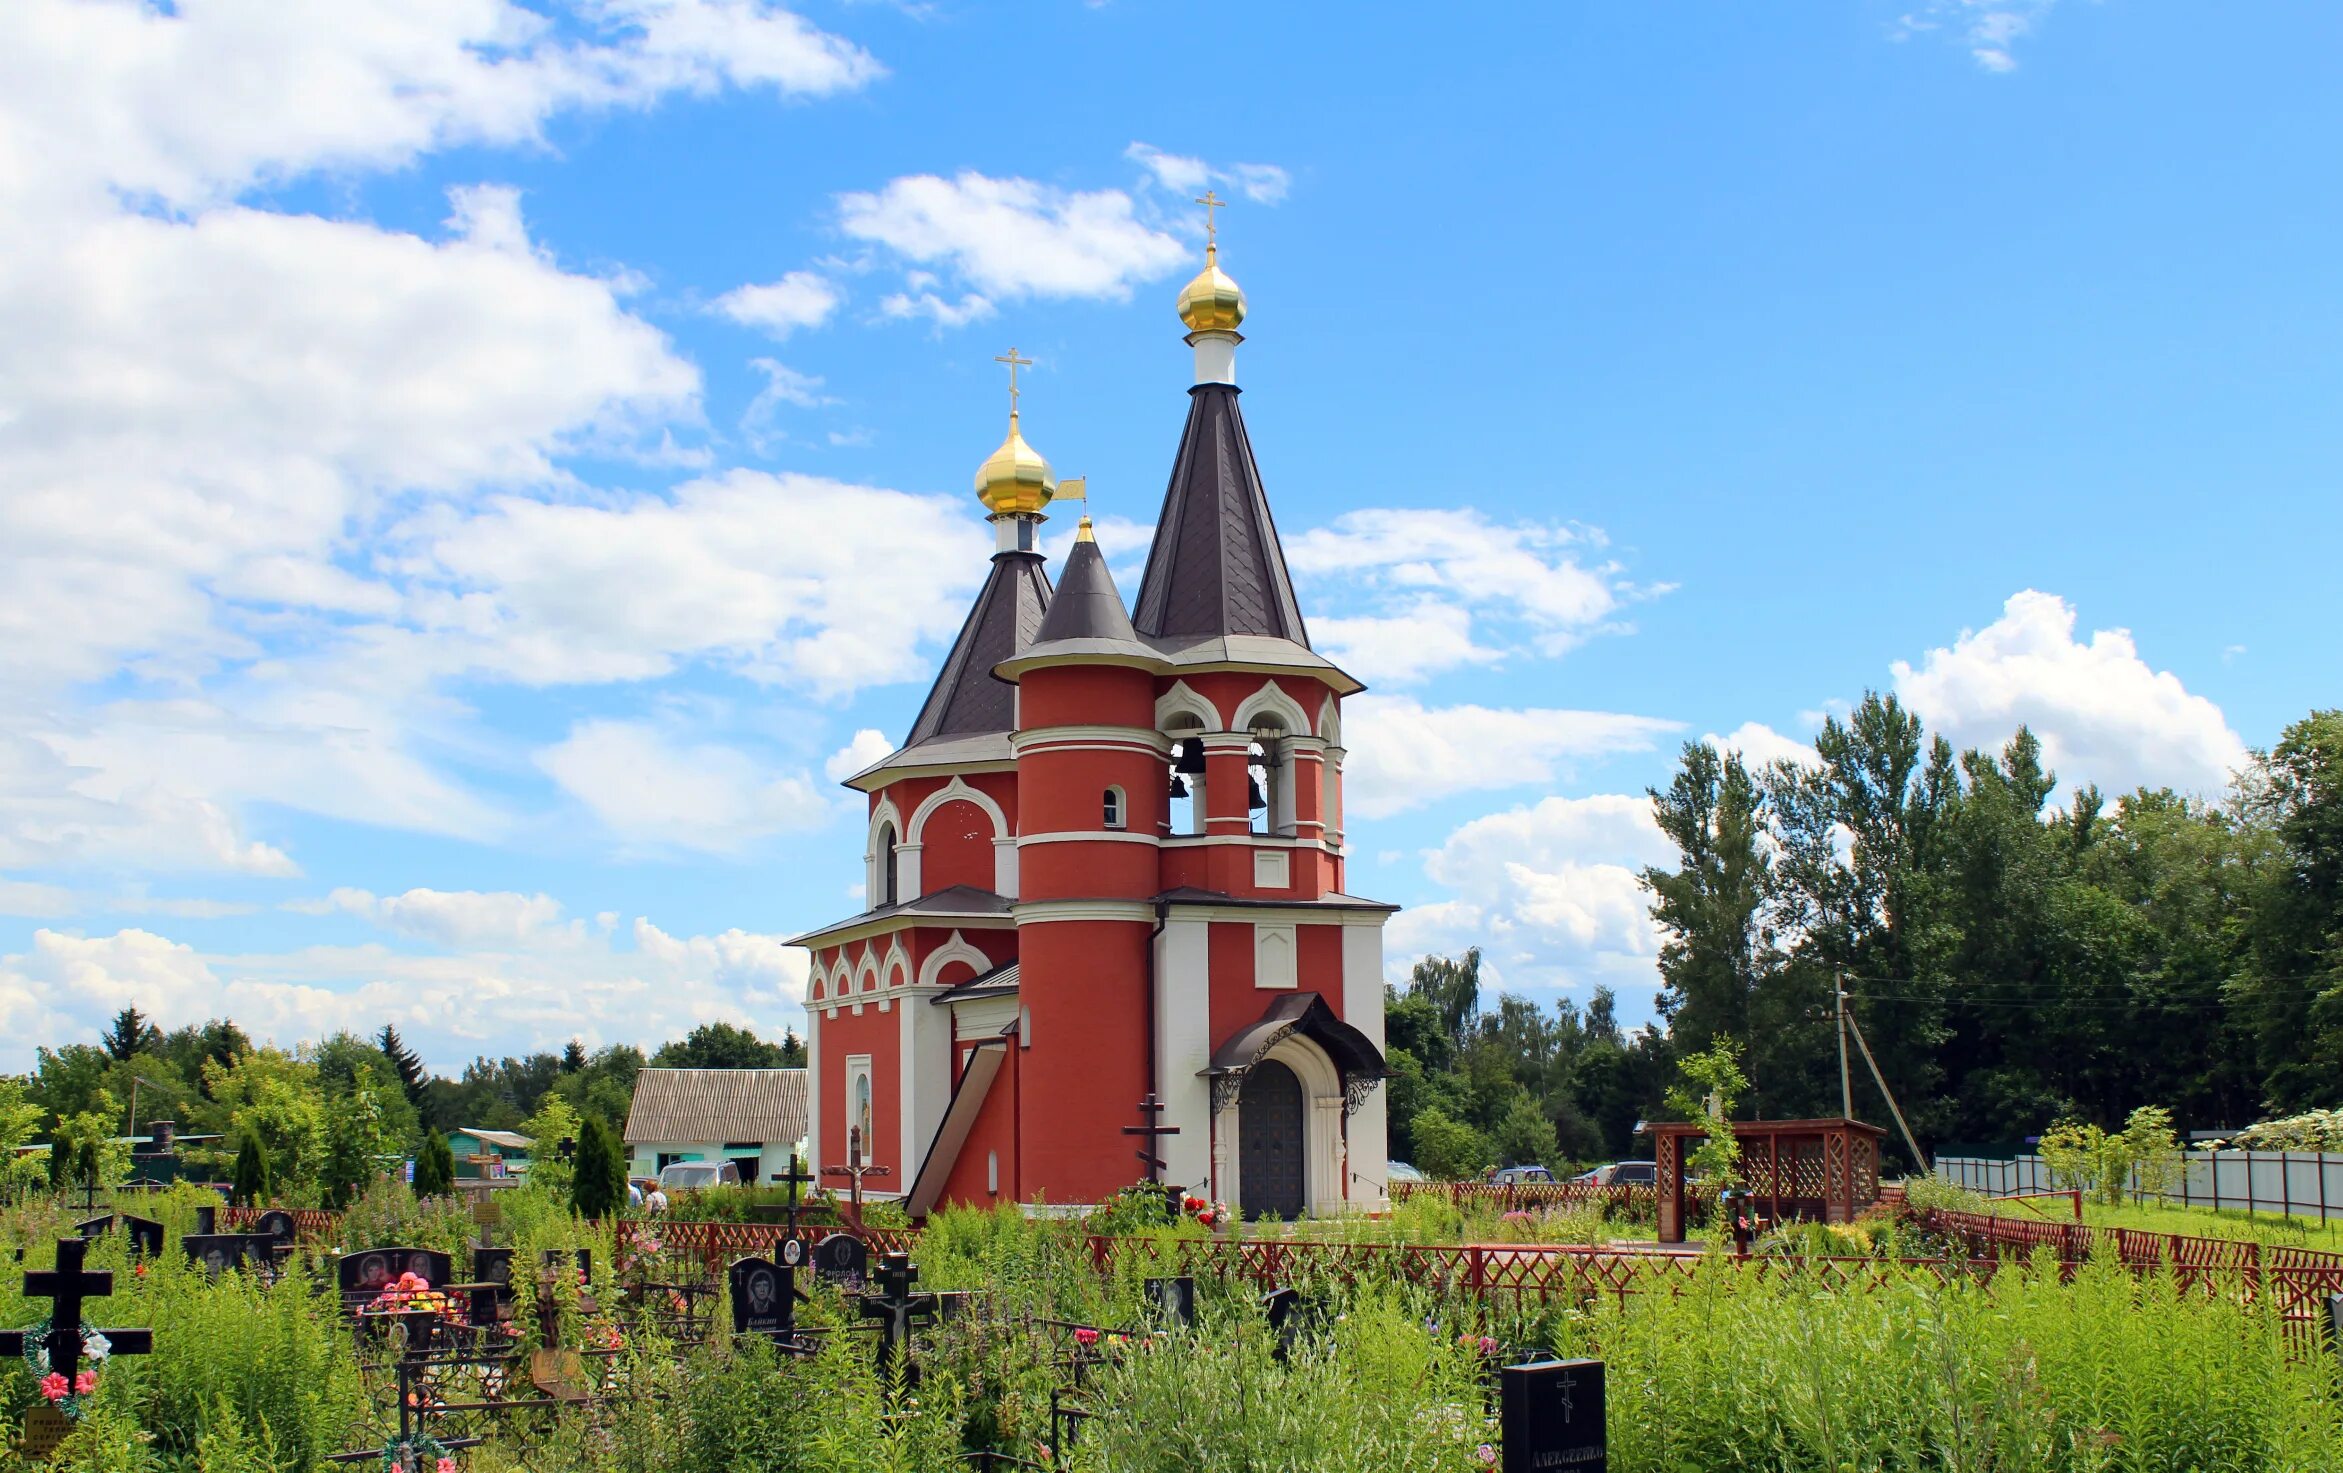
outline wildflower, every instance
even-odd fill
[[[60,1401],[69,1393],[70,1387],[65,1377],[60,1373],[53,1372],[43,1377],[39,1384],[40,1395],[52,1402]]]
[[[437,1460],[435,1473],[456,1473],[457,1466],[453,1457],[442,1457]]]
[[[1098,1330],[1090,1328],[1079,1328],[1074,1333],[1074,1337],[1077,1343],[1085,1348],[1095,1345],[1101,1336]]]
[[[1495,1356],[1500,1348],[1498,1342],[1492,1337],[1482,1336],[1478,1343],[1479,1352],[1485,1356]]]
[[[1476,1450],[1476,1455],[1483,1466],[1494,1467],[1497,1462],[1497,1452],[1494,1446],[1484,1442]]]
[[[78,1372],[74,1380],[74,1391],[76,1395],[86,1396],[94,1394],[97,1388],[98,1380],[95,1371],[83,1370]]]
[[[135,1265],[133,1271],[135,1276],[139,1278],[145,1278],[148,1273],[148,1265],[142,1262]]]

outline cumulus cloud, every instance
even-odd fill
[[[1194,198],[1215,185],[1226,185],[1256,204],[1274,205],[1283,201],[1291,186],[1287,170],[1271,164],[1245,163],[1216,166],[1196,157],[1171,153],[1136,140],[1127,147],[1125,156],[1143,165],[1159,185],[1184,198]]]
[[[740,286],[718,298],[713,309],[733,321],[762,330],[781,340],[800,329],[817,327],[826,322],[843,299],[835,284],[817,272],[793,271],[771,283]]]
[[[896,746],[884,732],[869,728],[856,730],[849,743],[827,759],[824,766],[825,776],[833,782],[842,782],[891,754]]]
[[[1752,771],[1778,761],[1788,761],[1800,766],[1820,767],[1820,756],[1812,746],[1780,733],[1765,723],[1748,721],[1726,734],[1707,733],[1702,739],[1704,743],[1722,752],[1738,754]]]
[[[2177,675],[2148,666],[2126,629],[2098,629],[2084,643],[2076,639],[2077,612],[2062,597],[2028,589],[2009,597],[1998,620],[1927,653],[1918,666],[1898,660],[1892,668],[1894,688],[1903,701],[1957,746],[1997,749],[2022,722],[2043,742],[2045,761],[2069,784],[2088,781],[2118,792],[2142,784],[2217,794],[2247,759],[2247,748],[2213,701],[2188,691]]]
[[[645,724],[602,719],[578,723],[564,740],[536,753],[537,764],[566,792],[588,808],[609,830],[629,841],[665,848],[721,853],[736,852],[756,840],[777,832],[818,828],[833,818],[836,808],[802,773],[768,774],[743,752],[716,744],[675,742],[658,728]]]
[[[839,197],[840,227],[850,237],[882,248],[919,271],[907,278],[907,290],[883,301],[882,312],[896,316],[926,315],[949,327],[989,314],[999,302],[1031,297],[1125,300],[1135,284],[1166,276],[1193,254],[1179,239],[1140,220],[1131,195],[1119,189],[1067,190],[1017,177],[998,178],[967,170],[950,178],[929,174],[896,178],[876,191],[848,193]],[[947,274],[954,288],[936,292],[936,272]]]
[[[1642,795],[1603,794],[1580,798],[1558,796],[1466,822],[1425,857],[1425,875],[1452,894],[1394,918],[1386,951],[1395,977],[1428,951],[1452,954],[1472,945],[1483,945],[1488,962],[1509,986],[1583,989],[1602,983],[1643,998],[1657,985],[1658,932],[1638,877],[1643,866],[1669,863],[1673,854]]]
[[[1504,651],[1479,645],[1473,637],[1471,612],[1463,606],[1425,599],[1400,614],[1315,619],[1311,624],[1312,642],[1319,652],[1370,685],[1414,685],[1444,671],[1501,660]]]
[[[40,928],[22,953],[0,957],[0,1071],[26,1070],[39,1040],[95,1034],[120,1008],[134,1004],[167,1028],[229,1015],[258,1038],[289,1046],[342,1030],[366,1034],[392,1022],[434,1070],[453,1074],[474,1055],[576,1036],[592,1048],[623,1041],[652,1046],[708,1020],[730,1020],[770,1036],[801,1026],[807,956],[774,937],[737,930],[679,937],[639,917],[628,932],[578,926],[524,927],[509,936],[481,935],[478,948],[412,952],[376,945],[306,947],[262,954],[209,953],[150,930],[126,929],[100,937]]]
[[[360,916],[398,934],[451,947],[513,946],[551,937],[562,919],[562,905],[545,894],[524,895],[516,892],[442,891],[419,887],[394,896],[377,896],[362,889],[339,887],[318,904],[295,903],[287,907],[318,913],[338,911]],[[571,939],[583,938],[582,923],[572,922],[567,932]]]
[[[1367,605],[1356,628],[1338,616],[1333,622],[1347,645],[1375,657],[1386,653],[1356,633],[1379,637],[1401,622],[1415,625],[1391,663],[1396,680],[1412,682],[1463,664],[1482,663],[1514,647],[1549,656],[1561,654],[1591,634],[1626,627],[1619,618],[1628,604],[1666,589],[1633,584],[1617,561],[1605,555],[1600,533],[1561,523],[1496,523],[1477,510],[1368,508],[1345,513],[1328,526],[1311,529],[1287,543],[1289,564],[1340,608]],[[1484,638],[1471,637],[1476,619]]]
[[[1578,762],[1649,749],[1679,728],[1678,722],[1616,713],[1544,708],[1508,709],[1468,705],[1428,707],[1412,697],[1367,694],[1345,701],[1344,730],[1349,755],[1343,772],[1347,813],[1368,818],[1382,817],[1467,792],[1549,784]]]

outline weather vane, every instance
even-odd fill
[[[1032,360],[1020,357],[1016,348],[1012,347],[1006,355],[997,356],[993,361],[1005,363],[1009,366],[1010,388],[1013,416],[1018,412],[1019,392],[1017,374],[1020,367],[1031,366]]]
[[[1207,215],[1208,243],[1216,246],[1216,210],[1228,203],[1218,197],[1209,187],[1205,194],[1194,201],[1206,207]]]

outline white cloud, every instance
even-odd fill
[[[1158,184],[1185,199],[1194,198],[1215,184],[1226,184],[1257,204],[1274,205],[1283,201],[1290,188],[1290,175],[1283,168],[1269,164],[1239,163],[1217,168],[1198,158],[1170,153],[1136,140],[1127,147],[1125,156],[1145,166]]]
[[[713,308],[735,322],[761,329],[781,340],[799,329],[818,327],[828,319],[843,299],[835,283],[814,271],[792,271],[772,283],[740,286],[717,299]]]
[[[2050,12],[2055,0],[1924,0],[1918,10],[1901,15],[1892,33],[1898,39],[1940,30],[1967,49],[1972,59],[1985,71],[2004,74],[2017,68],[2013,45],[2033,33],[2038,22]]]
[[[140,928],[91,938],[42,927],[23,953],[0,957],[0,1071],[30,1068],[34,1043],[95,1036],[121,1007],[135,1004],[166,1028],[231,1016],[257,1038],[288,1046],[342,1029],[366,1035],[391,1022],[436,1071],[452,1073],[476,1053],[516,1053],[575,1036],[592,1048],[623,1041],[652,1047],[703,1022],[723,1018],[776,1038],[784,1028],[801,1028],[807,957],[776,938],[735,930],[712,935],[676,936],[638,918],[621,950],[610,927],[526,927],[502,940],[484,934],[479,948],[408,954],[381,946],[313,946],[269,954],[215,954]]]
[[[0,879],[0,915],[44,919],[69,915],[79,908],[77,898],[70,889],[48,884]]]
[[[1563,709],[1496,709],[1473,705],[1429,708],[1411,697],[1366,694],[1345,702],[1344,727],[1349,753],[1344,770],[1346,811],[1362,818],[1382,817],[1464,792],[1548,784],[1578,761],[1650,749],[1658,740],[1678,729],[1678,723],[1656,718]]]
[[[1656,961],[1659,935],[1638,877],[1643,866],[1669,863],[1673,854],[1642,795],[1604,794],[1581,798],[1549,797],[1533,805],[1481,817],[1459,827],[1425,861],[1426,876],[1455,894],[1402,912],[1393,922],[1388,954],[1393,975],[1399,978],[1425,952],[1453,954],[1473,945],[1483,946],[1488,963],[1510,986],[1579,989],[1608,984],[1641,1000],[1657,985]]]
[[[567,792],[591,810],[611,830],[625,840],[665,848],[731,854],[775,832],[816,829],[831,820],[837,809],[802,773],[767,774],[742,752],[715,744],[675,745],[657,727],[605,719],[578,723],[563,741],[536,753],[537,764]]]
[[[1472,610],[1517,631],[1522,642],[1542,655],[1559,655],[1591,633],[1621,627],[1616,618],[1630,602],[1666,590],[1637,586],[1625,578],[1622,566],[1610,558],[1582,559],[1582,553],[1601,551],[1600,533],[1556,523],[1495,523],[1471,507],[1451,510],[1370,508],[1345,513],[1328,526],[1312,529],[1287,543],[1289,562],[1297,575],[1313,580],[1336,598],[1374,602],[1379,616],[1418,618],[1439,605]]]
[[[997,178],[965,170],[952,178],[926,174],[896,178],[877,191],[844,194],[839,199],[841,227],[850,237],[881,246],[914,266],[947,272],[970,291],[957,305],[918,284],[881,304],[888,316],[929,315],[948,327],[991,311],[997,302],[1029,297],[1126,299],[1135,284],[1168,275],[1193,255],[1182,241],[1139,220],[1132,197],[1121,190],[1069,191],[1022,178]]]
[[[896,746],[883,731],[865,728],[856,731],[849,743],[827,759],[824,766],[825,775],[831,782],[842,782],[891,754]]]
[[[2184,791],[2216,795],[2248,757],[2245,746],[2213,701],[2187,691],[2176,674],[2152,669],[2141,657],[2128,630],[2098,629],[2085,644],[2075,641],[2076,611],[2057,595],[2027,589],[2006,600],[2001,618],[1980,630],[1965,630],[1952,645],[1931,650],[1918,667],[1899,660],[1892,668],[1896,694],[1956,746],[1998,750],[2020,723],[2028,725],[2043,744],[2045,761],[2069,785],[2090,781],[2112,791],[2168,784]]]
[[[552,938],[561,920],[563,907],[548,895],[511,892],[443,891],[420,887],[395,896],[378,896],[360,889],[344,887],[332,891],[322,907],[295,905],[287,909],[342,911],[363,917],[398,934],[451,947],[513,946]],[[583,938],[583,923],[572,922],[565,932],[572,939]]]
[[[1482,646],[1473,640],[1471,611],[1461,606],[1426,599],[1401,614],[1317,619],[1310,623],[1313,645],[1319,652],[1371,686],[1416,685],[1434,675],[1466,665],[1491,663],[1502,658],[1503,651]]]
[[[754,397],[741,416],[741,428],[753,448],[763,454],[773,439],[786,438],[772,428],[782,405],[808,409],[825,407],[837,401],[822,394],[824,379],[819,376],[801,373],[769,358],[751,359],[751,366],[766,377],[765,387]]]
[[[1722,752],[1739,754],[1752,770],[1769,765],[1776,761],[1788,761],[1802,766],[1820,767],[1820,756],[1812,746],[1787,736],[1760,722],[1748,721],[1726,734],[1707,733],[1702,739],[1705,744]]]

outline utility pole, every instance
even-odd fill
[[[1834,980],[1839,1068],[1842,1090],[1842,1117],[1852,1119],[1851,1082],[1847,1044],[1848,1021],[1846,1011],[1845,974],[1839,973]]]
[[[1849,1027],[1853,1029],[1856,1041],[1922,1176],[1929,1175],[1931,1169],[1927,1158],[1921,1151],[1892,1092],[1888,1086],[1864,1035],[1852,1016],[1845,1018]]]

